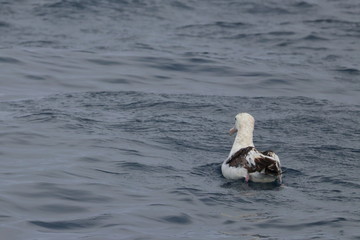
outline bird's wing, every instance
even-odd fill
[[[253,147],[245,147],[247,148],[243,148],[234,153],[232,156],[230,156],[226,163],[230,165],[228,166],[235,167],[244,167],[249,164],[248,163],[246,157],[250,151],[251,152],[253,149]]]
[[[278,156],[275,152],[271,150],[268,150],[260,153],[264,154],[263,155],[271,157],[276,160],[280,163],[280,160]]]
[[[270,156],[265,155],[257,150],[253,147],[248,147],[241,149],[231,156],[227,162],[231,167],[242,167],[247,169],[249,173],[256,172],[262,172],[266,174],[273,175],[277,176],[281,174],[280,162],[276,159]]]

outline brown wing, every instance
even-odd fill
[[[264,154],[259,152],[253,147],[247,147],[240,150],[231,156],[227,163],[232,167],[243,167],[247,169],[249,173],[260,172],[264,171],[265,174],[274,175],[276,176],[281,175],[281,170],[280,165],[278,161],[271,157],[272,151],[268,151]]]
[[[272,158],[263,155],[257,156],[259,157],[254,158],[254,162],[257,164],[250,170],[254,170],[258,172],[265,171],[265,174],[273,175],[277,176],[282,174],[280,166],[278,162]],[[251,171],[249,170],[248,170],[249,172]]]
[[[268,150],[260,153],[264,154],[262,155],[268,156],[273,158],[277,158],[274,156],[276,156],[275,152],[271,150]]]
[[[244,167],[249,164],[248,163],[246,159],[247,154],[252,150],[255,148],[253,147],[250,146],[250,147],[243,148],[237,151],[236,153],[232,155],[226,163],[230,165],[228,166],[235,167]]]

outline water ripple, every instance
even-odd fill
[[[37,183],[32,192],[25,192],[13,191],[13,194],[24,197],[29,198],[41,199],[45,198],[66,200],[78,202],[88,202],[101,203],[108,202],[112,200],[110,197],[98,195],[86,190],[72,189],[58,186],[57,184],[45,183]]]
[[[110,218],[110,216],[105,215],[101,215],[103,216],[92,217],[84,219],[79,219],[63,221],[29,221],[29,223],[38,226],[49,229],[56,230],[69,230],[82,229],[87,230],[91,228],[100,227],[103,225],[103,221]]]
[[[185,225],[190,224],[192,223],[191,218],[190,216],[185,214],[180,214],[182,215],[168,216],[162,217],[161,220],[166,222],[169,223]]]
[[[338,104],[330,101],[304,97],[240,97],[185,94],[161,94],[126,91],[101,91],[59,94],[37,99],[0,102],[2,129],[0,133],[2,163],[0,172],[2,197],[0,204],[5,210],[0,222],[10,229],[22,224],[25,232],[36,232],[42,237],[43,232],[63,234],[75,233],[82,237],[84,231],[88,234],[117,233],[120,228],[139,237],[144,230],[151,236],[158,236],[159,228],[164,239],[176,233],[181,237],[190,235],[197,239],[212,237],[240,236],[251,237],[254,233],[271,238],[286,238],[296,231],[301,231],[307,239],[318,233],[318,226],[338,237],[340,232],[331,232],[336,228],[344,228],[353,231],[357,223],[358,177],[355,159],[358,153],[357,141],[358,137],[357,122],[360,113],[358,105]],[[259,149],[273,149],[280,155],[284,172],[284,185],[247,183],[243,181],[229,181],[222,176],[220,166],[231,147],[233,139],[226,134],[233,123],[234,112],[249,111],[257,118],[255,135],[256,145]],[[342,165],[337,164],[339,154],[343,157]]]

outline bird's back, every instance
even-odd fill
[[[246,169],[248,173],[254,176],[261,174],[268,175],[272,177],[276,177],[281,175],[282,171],[281,170],[280,161],[277,155],[272,151],[266,151],[261,153],[253,147],[249,146],[250,147],[243,148],[239,150],[231,156],[223,163],[229,167],[228,171],[235,171],[235,169]],[[223,170],[227,170],[224,167]],[[256,173],[258,174],[251,174]]]

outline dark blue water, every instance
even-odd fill
[[[282,239],[286,240],[319,239],[360,239],[360,162],[359,126],[360,112],[360,5],[356,0],[338,1],[218,1],[104,0],[0,1],[0,239],[97,239]],[[241,181],[228,181],[221,176],[220,165],[230,150],[233,138],[226,135],[237,112],[249,112],[256,118],[255,145],[261,150],[272,149],[281,157],[284,173],[284,185],[245,183]]]

